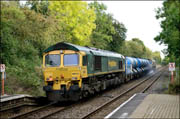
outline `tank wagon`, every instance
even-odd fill
[[[145,74],[150,70],[152,69],[152,61],[148,59],[144,59],[131,57],[126,57],[126,71],[125,69],[126,79],[129,80],[135,78],[137,78]]]
[[[135,77],[139,74],[145,71],[150,64],[150,61],[145,59],[139,59],[130,57],[126,57],[126,58],[122,55],[117,53],[99,49],[88,47],[84,47],[64,42],[60,42],[48,48],[44,51],[43,58],[43,73],[44,77],[45,85],[42,89],[46,92],[47,98],[51,101],[76,101],[83,97],[86,97],[91,94],[104,90],[108,87],[118,85],[131,79]]]

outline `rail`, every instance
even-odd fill
[[[13,99],[13,96],[12,97],[12,99],[6,100],[5,99],[4,97],[5,102],[4,100],[3,102],[2,100],[3,98],[1,100],[0,109],[0,113],[11,109],[16,108],[27,105],[37,105],[36,100],[38,98],[25,96],[23,97],[18,97],[17,95],[18,98]],[[7,96],[10,97],[11,97],[11,96]]]
[[[34,113],[36,113],[46,108],[48,108],[54,104],[56,103],[51,103],[49,104],[48,104],[44,106],[39,107],[27,112],[16,115],[17,116],[10,117],[10,119],[15,119],[24,118],[29,116],[33,114]]]

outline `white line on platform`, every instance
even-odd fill
[[[149,114],[153,114],[153,113],[155,109],[152,109],[151,113]]]
[[[112,112],[105,117],[105,119],[106,119],[110,118],[113,114],[121,108],[131,100],[137,95],[135,94],[126,101],[118,107]]]
[[[128,113],[124,113],[118,118],[126,118],[128,115]]]

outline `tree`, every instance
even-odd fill
[[[159,35],[154,38],[155,41],[160,42],[161,45],[162,43],[166,44],[168,47],[166,52],[169,57],[174,56],[178,64],[180,61],[180,27],[180,2],[176,0],[167,0],[163,2],[163,7],[158,9],[156,12],[157,13],[156,17],[157,19],[161,19],[161,26],[162,30]],[[179,62],[178,60],[179,58]]]
[[[91,42],[92,46],[98,48],[103,49],[107,49],[109,44],[112,40],[112,34],[116,33],[115,32],[115,30],[113,26],[112,19],[112,15],[106,13],[105,10],[107,10],[107,7],[103,4],[101,2],[101,4],[97,2],[92,2],[94,3],[90,3],[89,6],[95,10],[96,15],[96,19],[95,21],[96,25],[96,29],[93,30],[91,38]]]
[[[120,52],[121,48],[121,46],[126,37],[125,32],[126,34],[126,29],[124,25],[116,20],[115,20],[111,14],[106,13],[107,8],[104,4],[96,2],[92,2],[94,3],[90,3],[89,6],[95,10],[96,16],[96,22],[95,20],[96,25],[96,29],[94,29],[91,38],[91,42],[92,46],[99,48],[113,51],[118,52]]]
[[[10,89],[14,90],[13,86],[16,85],[17,88],[20,84],[22,88],[27,89],[27,87],[32,89],[33,87],[38,93],[38,89],[41,81],[42,76],[40,68],[37,71],[36,68],[41,66],[42,51],[52,41],[52,34],[55,32],[48,29],[50,29],[54,26],[52,21],[45,18],[42,14],[38,14],[35,12],[26,8],[22,8],[13,2],[2,2],[1,5],[1,39],[2,37],[1,46],[2,49],[1,56],[3,59],[3,63],[7,64],[6,65],[6,69],[8,73],[7,78],[7,83],[9,79],[11,83],[12,80],[17,83],[11,85],[11,87],[9,83],[5,86],[9,86]],[[51,37],[48,36],[49,33]]]
[[[113,25],[115,30],[115,34],[113,34],[112,39],[114,39],[110,42],[109,46],[111,47],[109,49],[112,51],[122,53],[123,51],[122,47],[124,40],[125,42],[126,37],[126,33],[127,29],[125,28],[124,24],[120,23],[116,20],[114,18]]]
[[[159,64],[161,63],[161,59],[160,52],[159,51],[155,51],[155,53],[154,51],[152,55],[154,56],[152,56],[155,61]]]
[[[49,8],[49,4],[48,0],[44,0],[40,1],[42,0],[38,0],[36,1],[30,1],[26,2],[26,6],[29,6],[31,10],[33,10],[38,13],[40,13],[44,15],[49,15],[49,11],[48,6]]]
[[[90,43],[89,38],[92,32],[92,31],[96,26],[94,22],[96,18],[96,16],[93,9],[88,7],[88,5],[86,2],[78,1],[51,1],[49,7],[51,15],[52,14],[55,16],[59,23],[58,25],[62,27],[62,29],[60,32],[61,35],[64,36],[63,41],[67,41],[72,43],[82,45],[86,45]]]
[[[126,56],[135,57],[141,58],[152,59],[152,51],[144,45],[143,41],[142,41],[138,38],[131,38],[133,39],[129,41],[125,41],[125,44],[122,46],[124,50],[123,50],[122,54]]]
[[[126,41],[125,45],[125,49],[127,50],[123,51],[126,53],[123,55],[134,57],[142,57],[142,49],[140,45],[139,45],[135,42],[131,40],[132,41]]]

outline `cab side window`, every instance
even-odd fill
[[[87,56],[83,56],[83,66],[87,66],[88,62],[88,60]]]
[[[94,70],[101,70],[101,56],[95,56],[94,66]]]
[[[119,61],[119,69],[123,69],[123,61]]]

